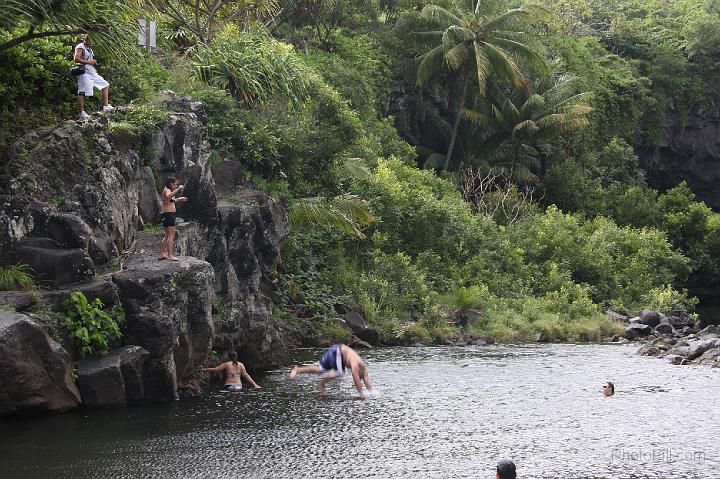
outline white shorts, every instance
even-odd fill
[[[101,90],[109,86],[109,83],[101,76],[97,72],[94,67],[87,65],[85,69],[86,73],[78,76],[78,95],[87,96],[85,97],[93,96],[93,88]]]

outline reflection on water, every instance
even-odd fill
[[[715,403],[720,395],[720,370],[701,367],[674,367],[661,360],[636,356],[632,346],[535,345],[452,348],[395,348],[364,352],[378,395],[366,401],[358,400],[350,377],[329,384],[326,397],[318,396],[310,375],[289,381],[286,369],[255,378],[264,389],[229,394],[214,388],[204,396],[171,404],[116,410],[89,410],[48,418],[28,420],[0,420],[0,470],[3,478],[128,478],[305,477],[320,478],[373,477],[492,478],[497,461],[507,457],[517,462],[519,478],[586,478],[629,479],[652,478],[717,479],[720,475],[720,410]],[[615,381],[617,395],[606,399],[599,390],[605,380]],[[300,351],[297,361],[316,361],[322,351]]]

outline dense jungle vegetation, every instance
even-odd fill
[[[348,339],[336,319],[349,310],[360,311],[387,343],[441,342],[460,335],[504,341],[528,341],[536,331],[559,340],[597,340],[616,333],[618,326],[602,313],[608,308],[633,313],[642,308],[692,311],[698,302],[685,288],[720,287],[720,216],[698,200],[685,183],[663,192],[649,188],[633,147],[655,144],[663,134],[668,108],[687,114],[716,94],[714,78],[720,56],[720,3],[712,0],[541,0],[534,2],[487,0],[207,0],[68,0],[0,1],[0,151],[25,130],[75,117],[74,80],[67,73],[79,31],[92,32],[101,74],[111,82],[111,102],[143,112],[166,88],[204,101],[215,162],[241,161],[249,181],[276,197],[287,197],[293,227],[275,271],[274,314],[285,322],[308,321],[312,338]],[[135,18],[157,20],[158,48],[153,52],[136,49]]]

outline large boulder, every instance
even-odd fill
[[[685,312],[681,311],[671,311],[667,313],[667,319],[670,323],[675,329],[680,330],[687,327],[693,327],[695,323],[693,317],[689,314]]]
[[[664,320],[653,329],[657,334],[666,335],[672,335],[676,334],[675,328],[666,320]]]
[[[651,310],[641,310],[638,316],[640,317],[641,323],[647,325],[651,327],[655,327],[660,323],[663,318],[661,314],[657,311]]]
[[[129,261],[126,269],[113,275],[126,316],[120,325],[126,343],[141,346],[149,352],[150,356],[145,372],[146,378],[145,399],[152,401],[169,401],[177,398],[177,388],[192,376],[202,364],[210,351],[214,333],[212,306],[214,298],[214,275],[212,267],[207,262],[192,258],[184,258],[178,262],[156,260],[152,254]]]
[[[69,298],[71,293],[75,291],[81,291],[91,303],[96,299],[100,299],[104,306],[109,308],[115,306],[119,301],[118,299],[117,288],[109,277],[99,277],[91,282],[66,286],[66,287],[42,292],[41,294],[45,306],[56,312],[66,312],[65,301]]]
[[[711,338],[709,339],[704,339],[695,341],[691,341],[688,346],[687,358],[691,360],[698,358],[711,349],[720,348],[720,338]]]
[[[78,384],[82,397],[84,405],[92,407],[125,406],[129,403],[144,401],[145,397],[144,390],[144,368],[150,356],[148,351],[138,346],[126,346],[110,352],[107,356],[100,358],[87,359],[80,362],[78,368]]]
[[[652,328],[648,325],[640,323],[632,323],[625,327],[625,337],[629,339],[636,339],[647,336],[652,332]]]
[[[49,285],[58,286],[82,281],[94,277],[95,273],[94,263],[84,250],[79,248],[63,248],[49,238],[37,238],[25,237],[15,245],[14,262],[28,266],[32,275],[38,282]]]
[[[80,402],[80,395],[71,378],[71,369],[67,352],[47,334],[44,326],[25,314],[0,312],[0,416],[21,413],[31,414],[53,412],[62,412],[75,408]]]
[[[343,316],[344,323],[357,338],[372,345],[378,345],[380,340],[380,335],[377,330],[366,326],[364,319],[360,313],[352,311]]]

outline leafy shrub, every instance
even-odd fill
[[[26,291],[35,289],[36,285],[31,275],[27,271],[28,267],[25,265],[17,264],[4,267],[0,267],[0,291],[6,291],[17,290]]]
[[[81,359],[96,354],[103,356],[108,353],[110,341],[122,337],[116,320],[124,315],[124,311],[119,307],[109,313],[103,310],[103,304],[98,297],[91,304],[82,292],[75,291],[70,294],[69,299],[65,301],[67,312],[60,323],[68,330],[71,342],[78,350]]]
[[[340,324],[338,320],[326,319],[325,320],[315,321],[312,324],[312,328],[309,336],[316,344],[322,341],[330,341],[334,343],[346,343],[350,340],[351,333]]]

